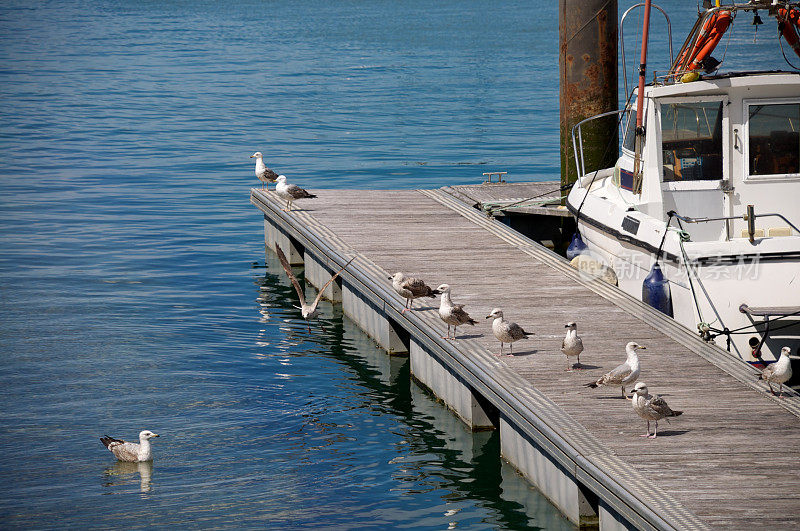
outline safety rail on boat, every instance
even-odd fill
[[[629,94],[627,76],[626,72],[625,47],[623,32],[625,18],[633,10],[645,6],[645,3],[637,3],[626,10],[621,17],[619,25],[619,39],[621,51],[622,63],[622,76],[624,81],[625,89],[624,94]],[[654,7],[660,11],[664,16],[666,20],[668,36],[670,59],[670,65],[674,64],[674,59],[670,18],[661,7],[651,2],[651,7]]]
[[[583,153],[583,142],[581,130],[581,126],[586,123],[597,119],[613,115],[618,115],[630,111],[630,106],[623,109],[602,113],[583,120],[574,125],[571,131],[574,155],[576,164],[576,168],[579,177],[577,182],[580,182],[581,178],[586,175],[584,158]],[[619,123],[620,134],[624,132],[622,120],[620,120]],[[580,143],[580,151],[578,148],[578,144],[576,140],[576,129],[578,136],[578,140]]]
[[[779,213],[772,213],[756,214],[753,205],[747,205],[746,211],[744,215],[736,216],[708,217],[694,218],[687,216],[683,216],[672,210],[666,213],[667,215],[688,223],[702,223],[718,221],[725,221],[741,219],[747,222],[747,231],[751,242],[753,242],[755,237],[755,219],[763,217],[777,217],[784,221],[786,224],[800,235],[800,230],[784,216]]]

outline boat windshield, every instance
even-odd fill
[[[663,167],[663,182],[686,181],[718,180],[722,179],[722,101],[705,101],[701,102],[661,103],[661,124]]]

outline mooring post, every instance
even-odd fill
[[[575,165],[571,136],[572,127],[580,121],[595,115],[616,110],[618,105],[617,42],[618,27],[617,16],[617,0],[559,0],[560,125],[561,179],[563,185],[574,182],[578,177]],[[613,166],[618,154],[617,116],[612,115],[582,125],[583,154],[586,172]]]

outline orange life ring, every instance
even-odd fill
[[[676,63],[682,66],[682,71],[691,71],[699,69],[702,65],[703,60],[708,57],[720,41],[722,37],[727,30],[732,20],[732,16],[730,11],[717,11],[712,14],[704,23],[695,41],[694,45],[691,49],[687,48],[681,55]]]
[[[781,7],[778,11],[778,20],[781,33],[786,41],[792,48],[799,57],[800,55],[800,24],[800,11],[793,9],[787,10]]]

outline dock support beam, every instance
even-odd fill
[[[305,261],[303,247],[287,233],[279,227],[271,222],[265,214],[264,219],[265,247],[275,252],[276,246],[280,246],[289,261],[290,265],[304,265]]]
[[[385,309],[378,307],[347,282],[342,282],[342,306],[344,314],[353,320],[384,349],[391,355],[404,355],[408,353],[409,349],[406,339],[408,335],[400,326],[387,316]]]
[[[454,373],[424,346],[411,337],[410,342],[410,353],[411,375],[420,383],[429,389],[451,409],[473,430],[492,429],[496,427],[479,397],[470,386]]]
[[[551,457],[549,452],[516,427],[512,422],[502,416],[500,416],[500,427],[501,455],[515,467],[561,511],[571,522],[582,527],[595,527],[599,525],[598,498],[579,482],[572,471],[565,468]]]
[[[572,126],[585,119],[605,112],[618,110],[617,37],[618,30],[617,13],[617,0],[559,0],[559,28],[561,176],[562,185],[574,182],[578,176],[575,167],[571,136]],[[617,116],[610,116],[589,122],[582,127],[583,149],[586,171],[614,166],[618,153]]]
[[[333,269],[327,265],[327,260],[321,260],[306,250],[304,254],[305,272],[306,279],[311,285],[315,286],[318,290],[328,282],[333,274],[338,271],[339,267]],[[334,302],[342,302],[341,276],[334,281],[324,290],[322,297],[325,299]]]

